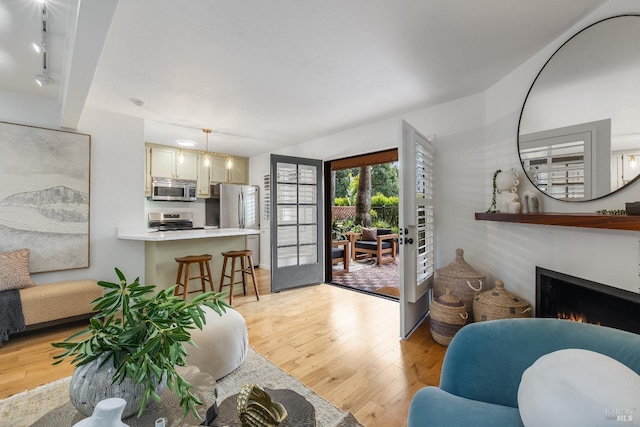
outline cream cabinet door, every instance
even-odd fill
[[[176,156],[176,178],[194,180],[198,179],[198,154],[191,152],[184,152],[181,154],[179,150]]]
[[[229,172],[229,182],[239,184],[247,184],[247,171],[248,159],[240,157],[233,157],[231,160],[232,163]]]
[[[211,161],[211,165],[210,176],[211,182],[220,183],[224,183],[228,182],[228,175],[226,167],[226,157],[214,155],[210,157]]]
[[[211,166],[204,166],[205,155],[197,155],[197,196],[200,197],[210,197],[210,187],[211,177],[210,179]]]
[[[153,146],[155,147],[151,147],[151,160],[150,164],[151,168],[151,176],[156,177],[175,178],[176,172],[176,150],[169,147],[166,148]]]

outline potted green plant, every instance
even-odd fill
[[[140,284],[139,278],[128,284],[123,272],[115,268],[120,283],[98,281],[99,285],[105,288],[105,295],[93,301],[95,314],[87,328],[72,335],[62,342],[51,343],[54,347],[64,349],[64,353],[54,356],[57,364],[68,358],[72,358],[71,363],[76,365],[76,371],[91,364],[96,369],[109,368],[109,379],[114,386],[126,382],[142,389],[142,396],[133,411],[141,415],[150,399],[160,401],[158,386],[164,380],[166,384],[178,397],[185,416],[190,411],[199,417],[195,406],[203,404],[192,392],[193,386],[178,374],[175,366],[184,366],[187,353],[185,343],[193,344],[190,338],[190,331],[196,327],[201,329],[206,321],[202,305],[210,307],[220,316],[229,306],[222,300],[223,294],[210,292],[201,294],[188,301],[173,295],[174,287],[153,294],[156,286]]]

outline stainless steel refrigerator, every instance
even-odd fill
[[[251,186],[232,184],[215,184],[211,186],[210,196],[205,202],[205,226],[212,227],[227,228],[260,229],[259,190],[259,186],[249,185]],[[247,235],[247,249],[253,250],[253,260],[256,267],[260,264],[260,241],[259,234]]]

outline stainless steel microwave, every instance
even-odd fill
[[[151,200],[158,201],[187,201],[191,202],[196,200],[197,182],[196,180],[184,180],[165,178],[154,177],[152,179]]]

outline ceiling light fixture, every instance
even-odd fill
[[[177,145],[185,147],[193,147],[197,145],[195,141],[189,140],[176,140]]]
[[[203,130],[206,136],[206,149],[205,154],[204,165],[205,167],[209,167],[210,165],[209,153],[208,146],[209,135],[212,131],[211,129],[205,128]]]
[[[47,64],[47,51],[49,46],[48,41],[48,16],[46,3],[42,0],[41,17],[41,39],[39,43],[32,43],[37,52],[43,54],[43,68],[42,73],[35,76],[35,80],[38,85],[42,87],[54,82],[54,81],[49,75]]]

